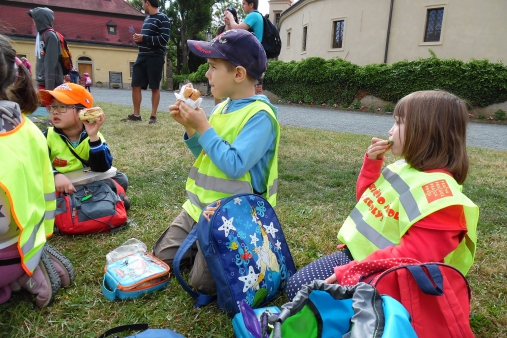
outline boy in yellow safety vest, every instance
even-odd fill
[[[209,120],[201,108],[194,109],[183,102],[179,102],[169,107],[171,116],[185,128],[183,139],[196,158],[186,183],[187,199],[183,206],[183,210],[170,226],[160,237],[154,245],[154,254],[171,265],[178,249],[188,234],[196,224],[203,209],[213,201],[240,193],[255,193],[263,196],[275,207],[276,201],[278,170],[278,148],[280,136],[280,128],[277,119],[277,110],[264,95],[255,95],[255,86],[266,70],[266,56],[262,46],[252,33],[245,30],[233,29],[226,32],[209,42],[188,40],[188,46],[193,53],[208,59],[209,69],[206,73],[214,98],[229,98],[216,106]],[[195,260],[188,282],[197,290],[206,294],[213,294],[216,289],[214,281],[207,267],[202,253],[194,250]],[[184,257],[188,262],[191,257]]]

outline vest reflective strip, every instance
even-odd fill
[[[24,256],[31,250],[34,248],[34,245],[36,237],[40,227],[44,220],[45,219],[41,219],[41,220],[34,228],[30,236],[26,242],[21,248]],[[34,255],[31,259],[26,261],[25,264],[27,268],[31,271],[33,271],[39,263],[40,259],[40,255],[41,251],[39,251],[39,254]]]
[[[380,249],[383,249],[390,246],[396,245],[383,236],[376,230],[364,221],[361,212],[356,208],[354,208],[351,213],[350,216],[356,226],[357,231],[361,233],[364,236],[372,243]]]
[[[191,192],[192,191],[187,190],[187,196],[190,202],[198,208],[204,210],[207,205],[202,203],[201,202],[198,197],[198,196]]]
[[[192,167],[189,174],[189,178],[193,179],[196,185],[206,190],[214,191],[233,195],[243,193],[250,193],[252,189],[249,182],[243,181],[230,180],[209,176],[198,172],[198,168]]]
[[[272,185],[269,188],[269,196],[272,196],[277,193],[278,187],[278,178],[274,180]]]
[[[413,196],[410,192],[410,187],[403,180],[399,175],[387,168],[385,168],[382,173],[384,177],[392,186],[400,196],[399,199],[410,221],[412,221],[421,215],[421,213],[415,200]]]
[[[56,193],[54,192],[50,193],[48,193],[44,195],[44,198],[46,202],[48,202],[56,200]]]
[[[44,219],[46,220],[50,220],[55,218],[56,214],[56,211],[54,210],[50,211],[46,211],[44,215]]]
[[[48,193],[44,195],[44,198],[46,202],[56,201],[56,193],[54,192],[51,193]],[[44,217],[45,220],[49,220],[54,219],[56,215],[56,211],[54,210],[50,211],[46,211]]]

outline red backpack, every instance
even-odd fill
[[[93,182],[75,187],[77,191],[71,195],[64,193],[57,193],[57,205],[55,221],[55,225],[61,234],[70,235],[89,234],[114,230],[118,230],[128,223],[127,214],[124,201],[125,197],[125,191],[114,179],[106,179],[105,180]]]
[[[369,283],[377,289],[379,293],[388,295],[399,301],[410,312],[412,325],[419,338],[474,337],[469,324],[471,291],[468,282],[461,272],[452,266],[442,263],[421,263],[416,260],[408,258],[391,258],[359,263],[348,270],[342,278],[342,285],[353,285],[360,281]]]

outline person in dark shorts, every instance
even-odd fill
[[[149,87],[152,92],[152,112],[149,120],[149,124],[153,124],[157,122],[156,114],[160,99],[160,84],[162,77],[165,58],[166,45],[168,41],[170,32],[170,23],[169,18],[158,10],[159,4],[159,0],[142,0],[142,7],[147,15],[144,21],[140,34],[134,32],[133,39],[139,47],[138,57],[133,67],[131,87],[134,112],[121,121],[142,121],[140,113],[140,109],[142,98],[141,90]]]

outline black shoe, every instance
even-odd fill
[[[157,123],[157,117],[152,115],[151,117],[150,115],[149,124],[153,124]]]
[[[141,115],[137,116],[133,114],[131,114],[127,116],[128,117],[121,120],[122,121],[124,122],[129,121],[142,121],[142,117],[140,116]]]

